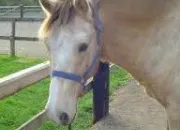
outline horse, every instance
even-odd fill
[[[100,60],[104,60],[115,64],[121,66],[129,72],[145,89],[148,95],[158,101],[165,109],[167,117],[167,130],[180,130],[180,60],[177,59],[180,57],[180,39],[179,35],[180,31],[180,17],[179,13],[180,9],[180,0],[100,0],[100,10],[95,10],[99,12],[100,16],[99,16],[103,26],[103,30],[99,29],[99,30],[95,27],[94,12],[94,6],[95,0],[40,0],[40,4],[46,15],[46,17],[40,28],[39,35],[40,39],[46,44],[49,51],[52,72],[49,96],[46,108],[49,118],[59,124],[67,125],[73,121],[75,117],[78,98],[82,91],[82,84],[85,79],[80,77],[88,70],[89,66],[92,66],[86,77],[91,77],[96,73]],[[102,45],[97,44],[100,39]],[[95,56],[96,61],[92,63]],[[57,72],[61,72],[59,77]]]

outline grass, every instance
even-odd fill
[[[29,67],[36,64],[41,63],[43,60],[33,58],[19,57],[11,57],[7,55],[0,55],[0,78],[3,78],[1,77],[6,76],[10,74],[18,71]]]
[[[0,102],[0,130],[13,130],[18,127],[29,119],[34,115],[44,108],[44,105],[46,101],[48,93],[48,87],[43,87],[49,83],[49,81],[47,78],[46,80],[40,81],[40,82],[21,91],[20,92],[1,101]]]
[[[45,79],[21,91],[20,92],[1,101],[0,102],[0,130],[12,130],[16,128],[25,122],[33,116],[42,110],[43,110],[47,100],[48,95],[48,91],[49,79]],[[92,124],[92,93],[87,94],[87,95],[80,99],[78,109],[78,116],[74,123],[73,124],[73,130],[89,130]],[[111,78],[110,89],[111,95],[116,90],[126,83],[129,80],[130,76],[126,71],[121,68],[113,67],[111,70]],[[41,128],[37,129],[40,130],[62,130],[67,127],[59,127],[57,126],[53,123],[48,121],[43,124]]]
[[[4,100],[0,101],[0,130],[7,130],[14,129],[20,125],[23,122],[30,118],[30,115],[35,115],[38,107],[36,108],[31,108],[31,111],[29,111],[29,106],[33,106],[34,102],[36,99],[40,100],[40,98],[44,97],[41,95],[45,94],[46,95],[48,94],[40,91],[44,91],[48,92],[48,90],[43,89],[42,90],[41,85],[43,88],[44,84],[47,84],[48,80],[44,80],[43,82],[40,82],[32,87],[33,88],[28,88],[7,98]],[[0,55],[0,78],[10,74],[29,67],[37,64],[43,62],[43,59],[30,58],[22,57],[11,57],[7,55]],[[40,96],[39,98],[35,97],[31,96],[34,91],[38,92]],[[26,109],[27,105],[27,104],[23,102],[27,102],[28,99],[28,109]],[[33,89],[37,86],[39,86],[35,89]],[[17,119],[17,116],[19,120],[15,120]]]

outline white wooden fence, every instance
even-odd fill
[[[2,99],[13,94],[22,89],[27,87],[28,86],[41,80],[48,77],[49,75],[49,62],[45,62],[45,63],[40,64],[29,68],[18,72],[5,77],[0,79],[0,99]],[[43,111],[39,113],[27,122],[18,128],[17,130],[34,130],[41,126],[42,123],[46,120],[45,111],[44,109]]]

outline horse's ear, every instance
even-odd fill
[[[74,3],[77,10],[78,11],[82,13],[86,13],[84,14],[90,13],[90,4],[88,0],[73,0],[76,2]]]
[[[54,1],[50,0],[39,0],[40,5],[43,10],[44,11],[46,15],[48,15],[52,13],[56,3]]]

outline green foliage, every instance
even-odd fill
[[[0,55],[0,78],[9,74],[16,72],[16,71],[24,69],[36,64],[40,63],[44,60],[40,59],[31,58],[19,57],[12,57],[5,55]]]

